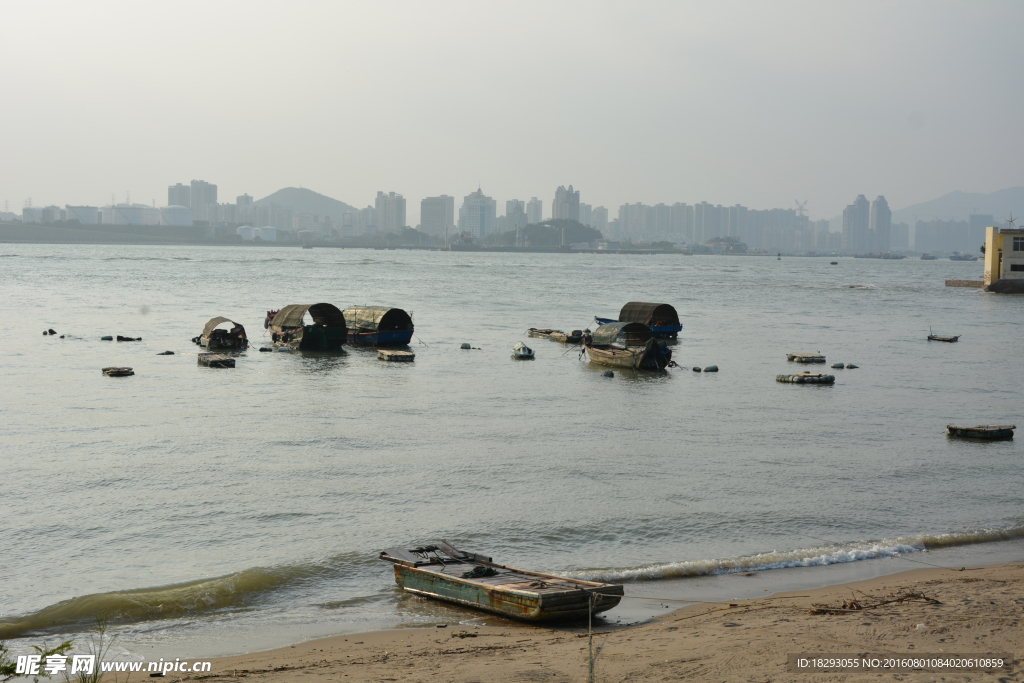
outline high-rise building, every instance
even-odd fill
[[[178,206],[191,207],[191,186],[178,183],[168,187],[168,206]]]
[[[578,222],[589,227],[591,225],[592,215],[592,205],[583,203],[579,203],[579,213]]]
[[[567,189],[563,186],[559,186],[556,191],[554,201],[552,207],[552,220],[565,219],[579,221],[580,195],[579,191],[574,191],[572,184]]]
[[[890,235],[890,250],[894,251],[901,250],[909,250],[909,224],[904,222],[892,224]]]
[[[502,227],[504,231],[519,230],[526,227],[527,223],[526,206],[525,202],[515,199],[506,201],[505,223]]]
[[[692,213],[692,209],[685,204],[677,202],[670,207],[670,233],[673,241],[686,241],[688,237],[687,227],[689,222],[688,218]]]
[[[423,231],[435,235],[443,235],[448,230],[455,231],[454,196],[442,195],[437,197],[428,197],[421,200],[421,207],[420,226]]]
[[[378,229],[384,232],[397,232],[406,226],[406,201],[402,195],[394,192],[385,193],[378,190],[375,203]]]
[[[236,221],[241,224],[251,225],[255,218],[253,198],[247,194],[244,194],[236,197]]]
[[[529,224],[535,224],[540,223],[543,219],[543,201],[533,196],[527,204],[527,220]]]
[[[215,222],[217,221],[217,185],[200,180],[192,180],[190,188],[190,207],[192,208],[193,220]]]
[[[496,213],[496,201],[482,193],[479,187],[478,190],[464,197],[464,202],[459,212],[459,228],[461,232],[468,232],[477,237],[483,237],[493,232]]]
[[[653,232],[658,240],[662,240],[670,236],[671,230],[671,207],[663,203],[660,203],[652,207],[653,221]]]
[[[591,214],[591,227],[600,231],[601,231],[602,235],[607,236],[608,224],[608,211],[606,207],[600,206],[593,208]]]
[[[885,253],[891,250],[891,221],[892,213],[884,197],[880,195],[872,203],[870,209],[870,223],[869,227],[870,235],[868,247],[870,251],[877,253]]]
[[[842,250],[847,253],[856,254],[869,253],[869,236],[870,214],[869,203],[863,194],[857,197],[853,204],[847,206],[843,213]]]
[[[747,208],[737,203],[735,206],[728,207],[726,220],[727,224],[726,229],[726,236],[738,239],[743,242],[747,242],[749,236],[747,228]]]

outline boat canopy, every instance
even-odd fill
[[[242,329],[242,334],[245,335],[245,331],[243,326],[225,317],[216,317],[208,321],[203,330],[203,336],[208,337],[218,325],[227,322]]]
[[[610,345],[615,343],[620,337],[624,337],[624,345],[629,347],[642,346],[654,336],[651,330],[647,325],[635,322],[617,322],[599,326],[592,334],[592,345]]]
[[[326,303],[318,303],[310,305],[299,305],[295,304],[286,306],[276,313],[271,322],[272,326],[280,328],[303,327],[303,318],[307,310],[315,323],[326,327],[346,329],[346,322],[342,311],[332,304]]]
[[[629,302],[620,310],[619,320],[623,322],[634,322],[654,326],[677,326],[681,324],[676,310],[672,305],[662,303]]]
[[[413,330],[412,319],[404,309],[378,306],[351,306],[344,311],[344,317],[347,325],[353,330],[378,332],[396,330]]]

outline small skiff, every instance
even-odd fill
[[[952,425],[947,425],[946,430],[948,436],[986,440],[997,440],[1012,439],[1014,434],[1015,425],[981,425],[973,427],[963,427]]]
[[[560,330],[547,328],[543,329],[531,328],[527,332],[527,336],[534,337],[544,338],[563,343],[577,344],[582,341],[583,335],[582,330],[573,330],[570,334]]]
[[[512,359],[525,360],[534,359],[534,351],[527,346],[522,342],[517,342],[512,351]]]
[[[459,550],[444,542],[413,549],[392,548],[381,552],[380,559],[394,563],[395,581],[402,590],[425,597],[457,604],[520,620],[543,621],[585,619],[588,615],[610,610],[619,603],[624,593],[622,585],[572,579],[519,569],[495,563],[488,557]]]

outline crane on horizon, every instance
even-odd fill
[[[806,206],[808,201],[801,202],[795,199],[796,207],[797,205],[796,211],[797,215],[802,216],[806,215]]]

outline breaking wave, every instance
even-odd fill
[[[844,544],[825,545],[787,551],[775,551],[740,557],[675,562],[630,568],[595,569],[564,573],[568,576],[592,580],[615,581],[632,580],[636,581],[669,579],[695,576],[799,567],[820,566],[885,557],[892,557],[941,548],[1024,538],[1024,525],[1006,528],[989,529],[933,535],[926,534]]]

